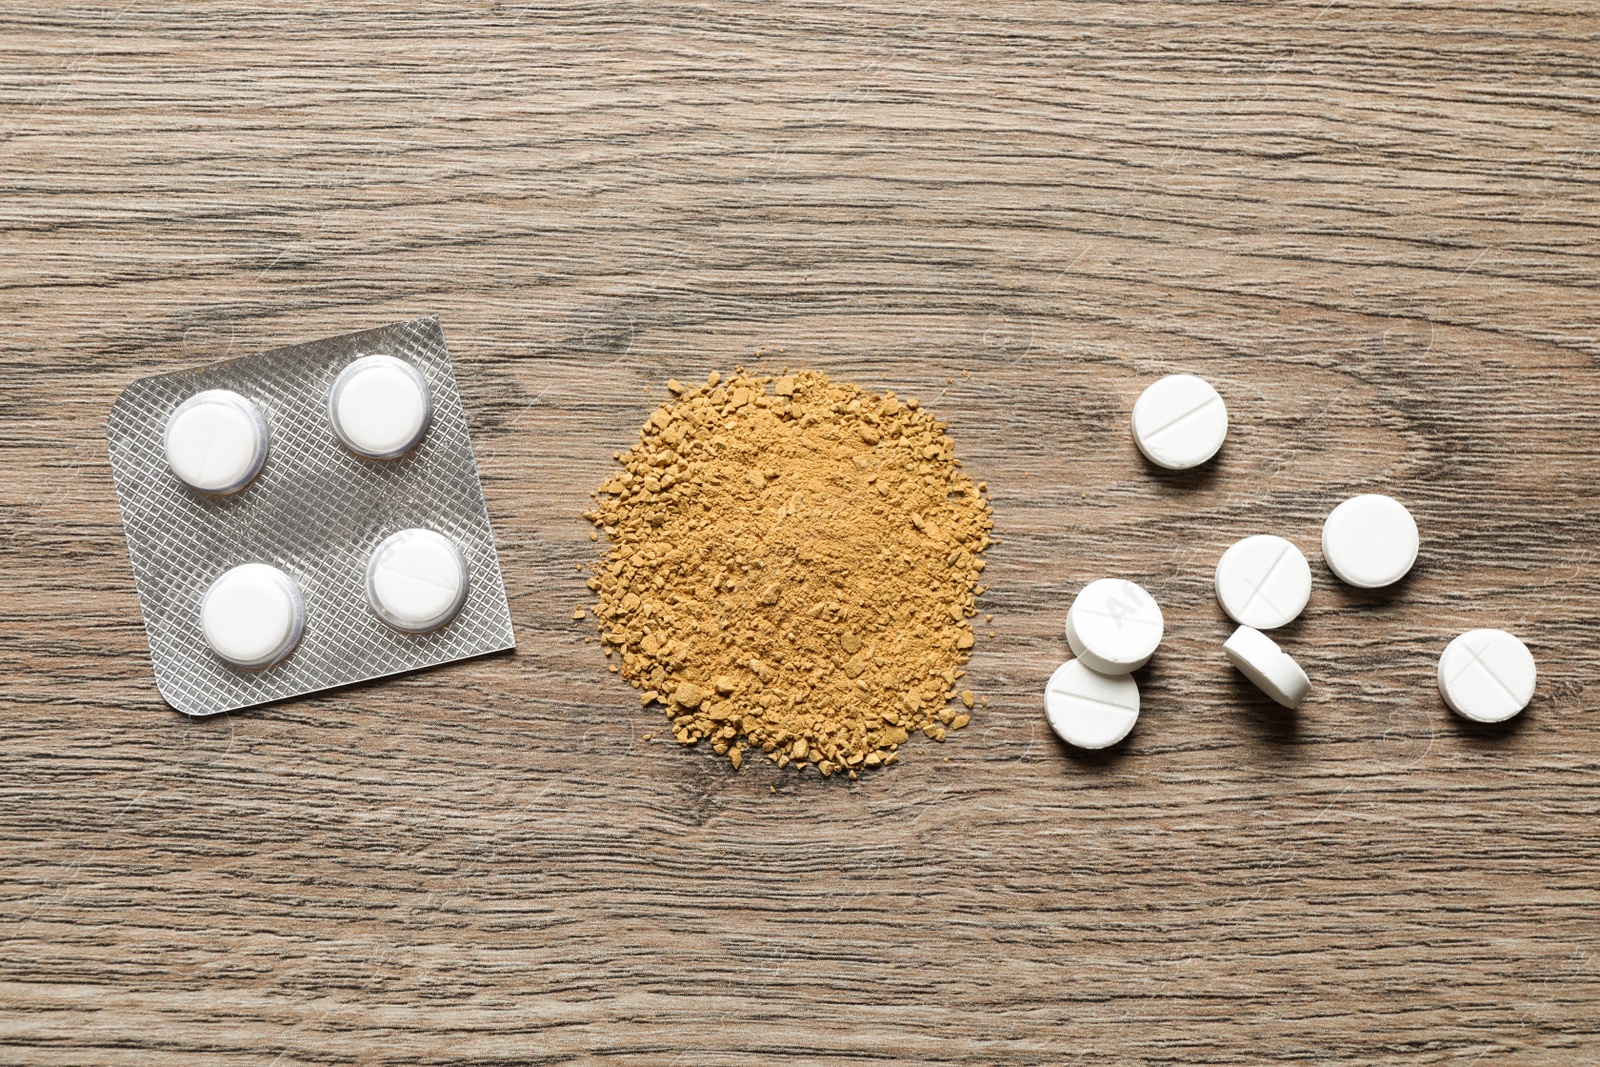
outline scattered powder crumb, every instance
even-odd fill
[[[620,651],[619,673],[640,690],[643,704],[659,703],[681,744],[705,743],[737,767],[750,755],[831,775],[887,765],[915,732],[938,743],[971,720],[946,705],[974,706],[972,694],[956,685],[973,644],[972,618],[993,523],[983,489],[962,472],[944,424],[910,400],[873,394],[810,370],[768,378],[737,371],[725,383],[715,371],[701,387],[669,383],[675,399],[651,414],[635,447],[617,456],[622,468],[606,480],[588,517],[607,538],[608,550],[589,579],[606,653]]]

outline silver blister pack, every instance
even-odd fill
[[[254,354],[197,369],[135,381],[117,399],[108,422],[109,452],[157,686],[167,702],[183,713],[205,716],[512,648],[516,639],[462,405],[439,321],[427,318]],[[277,664],[254,670],[232,666],[213,651],[199,622],[202,599],[217,576],[246,562],[274,565],[300,586],[304,625],[298,644]],[[243,490],[220,496],[196,491],[174,476],[165,451],[166,424],[179,404],[203,390],[231,390],[257,405],[267,425],[265,464]],[[366,460],[341,443],[329,420],[329,393],[340,370],[370,354],[397,357],[421,373],[431,393],[432,413],[422,440],[398,459]],[[374,550],[390,535],[407,528],[432,530],[455,543],[467,564],[466,600],[451,621],[430,633],[403,633],[382,621],[367,600],[366,569]]]

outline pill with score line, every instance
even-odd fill
[[[1311,591],[1312,581],[1309,565],[1301,550],[1286,539],[1271,535],[1256,535],[1239,541],[1226,550],[1218,563],[1214,580],[1216,596],[1224,610],[1234,621],[1258,630],[1268,630],[1283,626],[1297,618],[1305,608]]]
[[[1478,629],[1460,635],[1447,646],[1439,661],[1438,684],[1445,703],[1460,716],[1482,723],[1498,723],[1511,718],[1521,712],[1531,700],[1537,682],[1537,670],[1532,654],[1520,639],[1504,630]]]
[[[1053,673],[1047,684],[1045,698],[1047,718],[1053,731],[1065,742],[1084,749],[1102,749],[1118,743],[1130,733],[1138,718],[1140,699],[1137,683],[1128,674],[1108,675],[1096,672],[1077,659],[1065,663]]]
[[[425,529],[405,529],[386,538],[371,555],[366,572],[366,594],[374,613],[397,630],[419,634],[441,628],[460,612],[468,592],[467,565],[457,544],[436,532]]]
[[[267,451],[267,427],[261,412],[250,400],[232,390],[212,389],[194,394],[174,409],[166,424],[163,441],[168,465],[177,478],[195,490],[220,496],[235,493],[251,482],[263,466]]]
[[[1091,582],[1080,591],[1069,609],[1066,622],[1066,636],[1074,654],[1090,668],[1104,674],[1127,674],[1145,665],[1160,643],[1164,632],[1164,617],[1154,599],[1139,585],[1131,581],[1107,578]]]
[[[1145,389],[1135,404],[1132,413],[1132,426],[1136,445],[1150,461],[1163,468],[1179,470],[1195,467],[1211,459],[1225,440],[1228,428],[1228,416],[1225,403],[1214,387],[1194,375],[1178,374],[1160,379]]]

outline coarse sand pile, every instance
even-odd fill
[[[993,523],[984,488],[963,473],[945,425],[911,401],[876,395],[813,371],[763,378],[738,371],[726,382],[715,372],[702,387],[668,382],[675,398],[650,415],[634,448],[617,456],[622,468],[605,481],[589,519],[603,531],[610,549],[590,578],[606,656],[618,656],[614,669],[665,710],[677,740],[688,745],[705,741],[737,766],[753,755],[830,774],[889,764],[914,730],[938,741],[967,724],[974,697],[958,684],[974,641],[971,624]]]

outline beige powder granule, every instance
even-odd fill
[[[956,684],[974,641],[971,624],[993,518],[981,486],[962,473],[943,423],[918,407],[807,371],[774,379],[740,372],[724,383],[716,372],[699,388],[667,383],[676,398],[653,413],[587,516],[606,534],[610,552],[592,568],[602,640],[616,670],[666,711],[681,744],[706,741],[738,767],[751,749],[781,764],[815,765],[823,775],[888,764],[915,731],[937,741],[967,724],[974,697]]]

